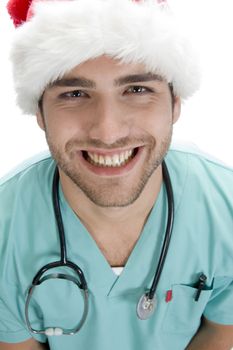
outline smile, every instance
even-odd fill
[[[118,168],[125,165],[130,162],[131,159],[134,158],[137,153],[138,148],[134,148],[129,150],[118,153],[111,155],[107,155],[89,152],[87,151],[83,151],[83,155],[84,159],[93,165],[104,168],[110,168],[108,167],[114,168]]]

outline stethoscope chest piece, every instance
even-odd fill
[[[155,294],[151,300],[149,297],[147,293],[146,293],[142,295],[137,305],[137,315],[139,319],[144,320],[145,320],[151,317],[155,310],[157,305],[157,299]]]

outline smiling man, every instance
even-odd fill
[[[177,27],[165,1],[98,0],[11,0],[7,7],[17,28],[11,54],[18,103],[24,113],[35,115],[39,126],[45,133],[50,153],[38,156],[2,180],[0,186],[0,350],[78,349],[125,350],[185,350],[230,350],[233,345],[233,170],[194,150],[171,147],[173,125],[179,119],[182,100],[194,93],[199,86],[199,71],[193,50]]]
[[[142,64],[120,64],[117,60],[104,56],[82,63],[62,79],[54,82],[46,89],[41,100],[41,107],[37,116],[39,125],[46,132],[47,140],[52,154],[60,166],[62,183],[64,181],[73,195],[77,190],[84,200],[100,207],[124,207],[133,204],[140,196],[146,184],[150,194],[154,188],[160,189],[162,177],[160,166],[170,144],[173,124],[179,116],[180,101],[177,97],[172,104],[173,97],[167,82],[160,77],[147,72]]]

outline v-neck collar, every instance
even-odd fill
[[[161,187],[159,194],[141,234],[128,259],[123,271],[120,276],[116,276],[108,262],[99,248],[96,242],[69,205],[64,196],[61,186],[59,186],[59,191],[61,210],[64,224],[66,241],[67,247],[68,259],[73,261],[80,266],[84,273],[88,284],[89,289],[94,291],[94,293],[98,292],[113,296],[120,293],[124,292],[129,288],[137,288],[141,285],[142,281],[141,277],[145,278],[145,276],[148,272],[148,268],[151,264],[150,258],[152,254],[148,250],[152,250],[152,245],[147,244],[149,237],[154,234],[153,242],[157,241],[161,235],[159,231],[161,218],[163,214],[161,209],[164,195],[164,186]],[[138,282],[134,280],[136,275],[138,279]]]
[[[94,295],[107,295],[110,297],[115,297],[124,294],[132,294],[136,293],[140,290],[149,288],[156,269],[162,245],[166,227],[167,219],[167,201],[165,185],[162,184],[159,194],[140,236],[129,257],[122,273],[118,276],[113,272],[111,267],[102,253],[97,244],[65,199],[61,186],[59,186],[59,190],[60,202],[65,231],[68,259],[80,266],[84,273],[86,278],[89,290]],[[173,188],[175,200],[175,211],[182,195],[182,190],[186,176],[186,170],[180,177],[178,183],[176,175],[176,184],[175,189]],[[173,169],[169,169],[172,180],[175,174]]]

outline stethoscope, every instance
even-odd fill
[[[35,276],[28,290],[25,307],[25,314],[26,324],[30,332],[34,334],[45,334],[46,336],[61,335],[74,335],[79,331],[85,322],[88,312],[88,286],[83,272],[79,266],[69,260],[68,261],[64,228],[60,206],[59,199],[59,172],[56,166],[53,179],[52,192],[53,207],[59,236],[60,246],[60,260],[47,264],[40,269]],[[44,282],[52,279],[62,279],[73,283],[81,290],[84,302],[84,306],[82,316],[77,325],[70,329],[66,329],[59,327],[50,327],[39,330],[33,328],[29,318],[29,305],[35,288]],[[142,295],[137,305],[136,312],[139,319],[144,320],[148,319],[154,312],[157,304],[156,291],[158,285],[165,261],[168,250],[171,237],[174,219],[174,202],[172,186],[168,170],[164,160],[162,163],[162,173],[167,195],[167,203],[168,209],[167,222],[165,234],[162,247],[155,274],[152,284],[149,290]],[[53,273],[45,274],[50,270],[59,267],[65,267],[71,270],[73,274],[61,273]]]

